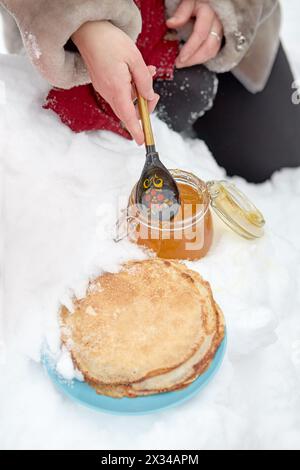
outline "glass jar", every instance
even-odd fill
[[[198,260],[207,254],[212,244],[213,238],[213,223],[211,207],[225,223],[241,236],[248,239],[258,238],[263,235],[264,218],[255,206],[233,185],[225,181],[212,181],[206,183],[191,173],[181,170],[169,170],[179,186],[181,198],[181,208],[173,220],[169,221],[159,221],[146,218],[136,203],[136,185],[132,190],[129,200],[125,218],[118,220],[119,233],[116,242],[124,237],[120,232],[121,227],[125,228],[126,236],[133,242],[152,250],[158,257],[166,259],[179,259]]]

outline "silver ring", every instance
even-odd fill
[[[221,36],[216,32],[215,31],[211,31],[210,34],[216,38],[220,43],[222,40]]]

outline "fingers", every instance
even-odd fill
[[[159,94],[155,93],[155,96],[153,100],[149,101],[148,100],[148,105],[149,113],[151,114],[155,109],[160,98]],[[132,86],[132,93],[131,91],[132,102],[134,103],[136,111],[137,118],[140,119],[140,116],[138,106],[136,100],[137,96],[136,95],[136,91],[134,86]]]
[[[111,103],[112,108],[115,113],[120,119],[124,124],[126,128],[132,136],[138,145],[142,145],[144,141],[143,131],[137,116],[135,107],[132,100],[131,91],[131,85],[129,82],[126,87],[125,85],[118,90],[118,94],[113,97]]]
[[[160,97],[156,92],[154,95],[154,97],[152,100],[148,100],[148,104],[149,112],[152,113],[155,109]],[[132,85],[131,96],[133,102],[135,102],[135,101],[137,97],[136,93],[136,89],[135,85]],[[148,65],[148,69],[152,77],[154,77],[156,73],[156,69],[157,70],[155,66],[150,65],[149,67]],[[140,118],[137,104],[136,106],[136,113],[139,120]]]
[[[170,28],[175,28],[173,29],[179,28],[185,25],[191,18],[193,14],[195,6],[195,1],[193,0],[182,0],[175,13],[172,17],[167,20],[167,26]]]
[[[199,4],[197,8],[196,14],[196,18],[194,26],[193,32],[190,37],[186,43],[182,48],[175,65],[179,68],[193,55],[194,55],[203,43],[208,37],[212,28],[214,22],[215,14],[208,4]]]
[[[124,124],[126,128],[132,136],[138,145],[142,145],[144,142],[144,136],[142,128],[139,120],[140,118],[138,110],[134,105],[133,100],[128,106],[128,95],[123,97],[119,97],[118,103],[113,107],[114,111],[119,117]],[[154,100],[148,101],[149,113],[153,112],[160,98],[159,94],[155,94]]]
[[[138,145],[142,145],[144,142],[144,136],[143,131],[141,125],[139,121],[139,115],[137,109],[135,108],[133,100],[134,100],[136,96],[135,87],[129,82],[125,85],[126,81],[123,79],[124,86],[118,89],[116,93],[112,96],[111,105],[113,110],[123,123]],[[153,98],[154,99],[148,100],[149,112],[153,112],[160,98],[158,94],[154,93]],[[156,73],[156,68],[150,65],[149,70],[150,76]]]
[[[151,65],[149,66],[147,66],[147,67],[152,78],[156,75],[157,68],[155,66]],[[134,101],[137,97],[136,91],[136,87],[134,83],[132,83],[132,100]]]
[[[153,99],[149,101],[148,102],[149,113],[152,113],[155,109],[158,102],[160,98],[159,94],[155,93]],[[148,66],[148,68],[152,77],[153,78],[156,74],[157,70],[156,67],[151,65],[152,66]]]
[[[155,95],[153,88],[153,84],[152,73],[148,68],[145,63],[140,53],[134,55],[135,56],[133,60],[128,64],[133,80],[138,91],[144,98],[150,101],[154,99]]]
[[[148,101],[148,105],[149,113],[151,114],[155,109],[158,102],[160,98],[161,97],[157,94],[155,94],[154,100]],[[140,119],[140,115],[139,113],[138,106],[136,106],[136,110],[138,118]]]
[[[179,68],[184,67],[189,67],[197,64],[201,64],[206,62],[214,58],[218,53],[222,45],[222,41],[216,36],[211,34],[211,31],[213,31],[218,34],[221,39],[223,36],[223,29],[222,24],[216,16],[211,29],[211,30],[207,38],[197,51],[184,62],[185,63],[179,62]]]
[[[155,109],[160,98],[160,96],[159,95],[155,93],[155,96],[153,100],[148,102],[149,112],[152,113]]]
[[[152,78],[154,78],[155,74],[156,76],[157,68],[155,66],[151,65],[147,67],[149,68],[148,69],[150,73]]]
[[[131,92],[132,91],[131,78],[127,64],[123,64],[116,70],[109,72],[108,76],[112,78],[108,81],[103,76],[103,80],[99,80],[99,76],[94,76],[91,74],[93,84],[96,90],[110,105],[115,114],[124,124],[136,142],[140,145],[143,143],[144,139],[143,133],[138,119],[132,99]]]
[[[118,77],[119,82],[123,85],[117,89],[110,102],[113,110],[123,123],[138,145],[142,145],[144,141],[144,134],[133,101],[136,96],[135,87],[141,95],[149,101],[149,111],[152,112],[154,110],[159,98],[159,96],[154,93],[153,86],[153,81],[152,77],[156,74],[156,68],[152,66],[147,67],[142,58],[137,54],[135,58],[128,66],[131,69]],[[134,85],[131,84],[131,78],[133,79]]]

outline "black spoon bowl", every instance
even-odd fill
[[[173,219],[179,210],[180,206],[180,196],[177,184],[172,175],[160,160],[158,152],[156,150],[152,128],[149,113],[147,101],[138,94],[138,104],[144,132],[146,152],[146,161],[140,178],[137,184],[136,191],[136,201],[140,210],[145,216],[150,217],[155,220],[167,221]]]

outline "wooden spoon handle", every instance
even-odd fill
[[[147,100],[143,98],[140,94],[137,93],[138,104],[140,116],[142,121],[142,123],[145,139],[145,143],[146,147],[150,147],[155,146],[154,137],[150,118]]]

